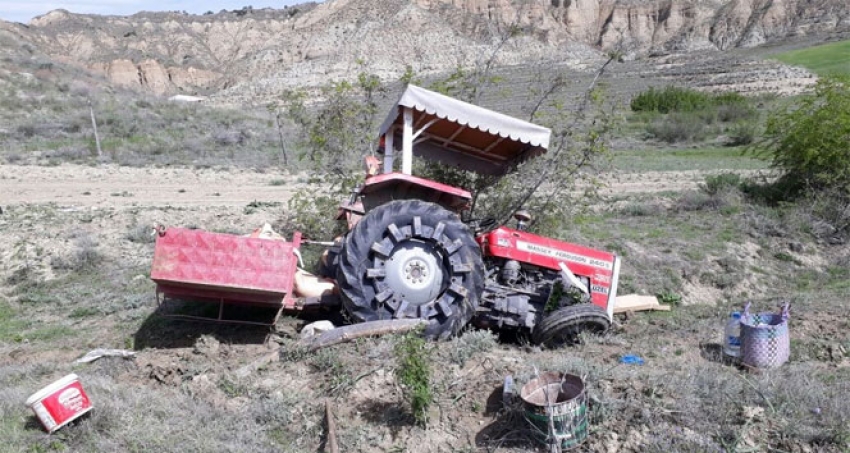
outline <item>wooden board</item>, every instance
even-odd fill
[[[668,305],[661,305],[655,296],[649,296],[633,294],[616,297],[615,304],[614,313],[620,313],[634,311],[668,311],[672,308]]]

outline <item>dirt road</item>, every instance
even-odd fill
[[[289,198],[293,191],[294,178],[272,173],[259,173],[254,171],[174,168],[136,168],[113,166],[98,166],[63,165],[53,167],[0,165],[0,202],[4,205],[30,203],[56,203],[69,206],[119,207],[124,206],[189,206],[206,205],[229,206],[244,205],[253,201],[281,201]]]
[[[242,206],[253,201],[284,201],[292,195],[298,177],[244,170],[232,170],[177,168],[137,168],[113,166],[85,166],[68,164],[54,167],[36,166],[0,165],[0,205],[36,203],[56,203],[63,206],[123,207],[128,206]],[[707,173],[702,171],[679,171],[675,172],[657,172],[606,174],[600,179],[608,185],[602,192],[607,194],[628,193],[648,193],[683,190],[697,187]]]

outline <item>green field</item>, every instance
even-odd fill
[[[785,63],[792,65],[805,67],[820,75],[841,73],[839,74],[845,74],[850,73],[850,40],[846,40],[787,52],[776,55],[777,59]]]

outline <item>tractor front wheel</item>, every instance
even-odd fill
[[[532,336],[533,342],[548,347],[556,347],[564,344],[577,343],[580,333],[603,334],[610,326],[610,321],[605,310],[590,303],[581,303],[560,308],[546,314],[542,320],[534,329]]]
[[[470,231],[455,214],[436,204],[415,200],[399,200],[382,205],[369,211],[347,235],[338,258],[337,279],[345,311],[354,322],[399,318],[421,318],[429,321],[424,333],[427,338],[442,339],[456,335],[469,321],[475,313],[483,287],[483,267],[479,247]]]

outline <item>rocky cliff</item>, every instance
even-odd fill
[[[206,94],[223,90],[260,91],[290,85],[316,84],[352,75],[363,64],[378,75],[398,76],[410,65],[418,74],[437,72],[482,62],[499,45],[499,64],[510,65],[547,58],[578,67],[600,58],[604,51],[617,48],[632,56],[640,56],[747,47],[803,36],[828,34],[850,30],[850,4],[845,0],[329,0],[321,4],[309,3],[280,10],[247,8],[195,16],[177,12],[141,13],[126,17],[79,15],[57,10],[34,19],[28,26],[7,24],[2,26],[26,39],[54,59],[82,66],[104,76],[116,84],[164,94],[181,92]],[[514,29],[514,37],[502,43]]]

